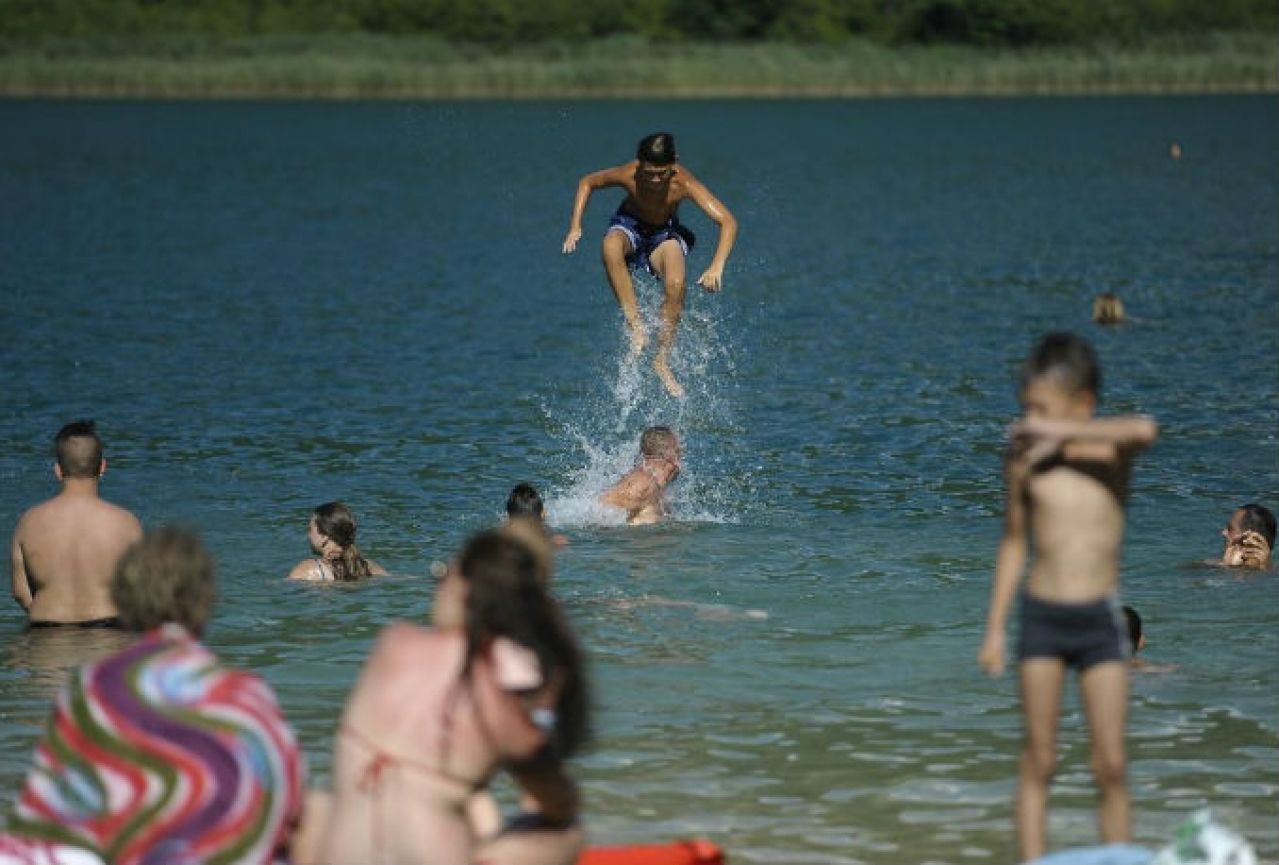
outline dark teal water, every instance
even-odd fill
[[[1188,564],[1219,552],[1218,530],[1235,504],[1279,501],[1279,102],[1274,97],[1134,99],[621,103],[0,103],[0,349],[6,410],[0,413],[0,526],[54,490],[48,440],[66,419],[96,417],[109,448],[104,493],[154,523],[196,524],[220,559],[221,599],[209,643],[269,679],[301,733],[316,781],[326,780],[334,720],[366,650],[383,622],[429,609],[428,566],[494,518],[515,481],[536,482],[570,540],[556,585],[592,654],[599,740],[579,766],[596,841],[633,841],[696,833],[721,841],[739,862],[1006,862],[1012,857],[1011,793],[1020,726],[1013,679],[986,680],[975,666],[1001,512],[1000,437],[1016,410],[1013,373],[1036,336],[1071,327],[1093,339],[1103,360],[1105,411],[1155,413],[1164,435],[1134,476],[1123,593],[1147,618],[1150,659],[1178,669],[1135,678],[1129,741],[1136,839],[1158,845],[1191,810],[1205,805],[1279,859],[1279,593],[1274,572],[1248,578]],[[617,196],[593,200],[582,251],[559,255],[577,176],[628,157],[635,139],[659,127],[677,133],[685,160],[738,215],[743,229],[720,296],[691,291],[676,365],[691,394],[678,406],[621,364],[621,322],[597,261],[597,238]],[[17,606],[0,616],[0,781],[14,791],[61,674],[93,648],[67,636],[26,635]],[[662,420],[682,430],[688,458],[671,525],[639,530],[596,524],[589,500],[630,459],[639,429]],[[339,497],[358,511],[364,548],[399,576],[351,590],[285,584],[280,578],[305,554],[309,508]],[[1085,733],[1073,688],[1066,704],[1050,831],[1058,847],[1095,839]],[[1090,324],[1090,298],[1118,291],[1134,322],[1114,331]],[[714,241],[713,225],[687,212],[701,238],[690,269],[700,274]]]

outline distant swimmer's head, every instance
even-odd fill
[[[1130,646],[1134,655],[1145,647],[1142,619],[1134,608],[1125,604],[1122,609],[1125,617]]]
[[[105,469],[102,444],[97,434],[94,420],[81,420],[69,423],[62,427],[55,437],[56,472],[60,480],[74,478],[99,478]]]
[[[1122,300],[1114,293],[1107,292],[1099,295],[1093,300],[1093,319],[1097,324],[1106,325],[1114,325],[1122,323],[1125,318],[1125,309]]]
[[[334,501],[315,507],[309,529],[309,537],[314,551],[318,554],[323,552],[327,541],[341,548],[349,547],[355,543],[357,524],[355,516],[351,509],[340,502]]]
[[[169,622],[177,623],[193,634],[200,635],[210,617],[215,597],[214,562],[196,533],[183,528],[162,527],[148,532],[125,552],[118,563],[110,585],[111,597],[124,628],[144,633]]]
[[[1042,338],[1023,365],[1020,376],[1021,400],[1026,416],[1054,419],[1087,419],[1095,413],[1100,384],[1100,370],[1095,353],[1089,343],[1072,333],[1056,331]]]
[[[1225,540],[1225,548],[1223,552],[1223,563],[1228,566],[1250,569],[1263,569],[1270,566],[1276,535],[1276,518],[1268,508],[1256,503],[1250,503],[1236,509],[1222,533]]]
[[[669,426],[657,425],[646,428],[641,436],[640,443],[641,462],[650,470],[660,473],[659,482],[665,484],[673,482],[679,474],[682,467],[682,450],[678,436]]]
[[[544,518],[544,502],[535,487],[527,483],[520,483],[511,490],[506,503],[506,512],[509,517],[525,516],[532,517],[540,520]]]
[[[315,508],[308,527],[308,541],[313,552],[328,562],[337,581],[354,581],[371,575],[369,565],[360,552],[356,542],[357,522],[353,511],[342,503],[336,501],[323,504]]]

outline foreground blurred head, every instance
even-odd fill
[[[111,596],[122,624],[127,629],[140,632],[148,631],[170,622],[180,624],[193,634],[201,634],[210,617],[215,597],[214,563],[197,534],[187,529],[172,527],[162,527],[148,532],[124,554],[118,564],[110,586]]]

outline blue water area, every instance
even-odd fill
[[[151,524],[195,524],[218,556],[221,595],[208,643],[271,682],[303,739],[315,783],[327,781],[335,720],[368,646],[387,620],[422,617],[430,606],[429,566],[496,518],[513,483],[535,482],[569,541],[554,584],[591,654],[598,738],[578,764],[593,838],[616,843],[698,834],[720,841],[737,862],[1007,862],[1013,854],[1011,802],[1021,726],[1014,678],[986,679],[976,665],[1003,505],[1000,453],[1017,408],[1015,370],[1039,334],[1069,328],[1092,340],[1103,363],[1102,411],[1155,414],[1163,434],[1133,476],[1122,593],[1146,618],[1149,660],[1172,670],[1134,676],[1128,742],[1135,842],[1158,848],[1190,812],[1205,807],[1278,859],[1279,599],[1274,571],[1249,576],[1193,564],[1221,553],[1218,533],[1233,506],[1253,500],[1279,506],[1279,101],[1273,96],[869,101],[342,103],[0,101],[0,349],[6,410],[0,413],[0,523],[8,532],[25,508],[54,492],[49,440],[67,419],[96,417],[110,461],[102,492]],[[684,162],[736,213],[742,228],[720,295],[690,288],[675,364],[690,396],[671,401],[647,369],[625,364],[622,322],[598,261],[598,240],[619,194],[597,193],[579,252],[560,254],[578,176],[628,159],[639,136],[659,128],[675,132]],[[65,669],[115,645],[98,637],[28,634],[17,606],[0,617],[0,780],[13,795]],[[682,433],[687,457],[667,525],[632,530],[600,517],[593,497],[633,459],[639,430],[660,421]],[[396,576],[351,589],[288,584],[281,578],[305,554],[309,509],[337,498],[356,509],[363,548]],[[1073,683],[1065,700],[1049,831],[1055,847],[1096,843],[1085,726]],[[1091,297],[1107,290],[1122,295],[1131,321],[1109,330],[1090,322]],[[682,217],[700,235],[689,266],[694,279],[710,260],[716,227],[688,206]],[[646,282],[640,292],[651,319],[661,288]]]

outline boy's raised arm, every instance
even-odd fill
[[[592,192],[596,189],[612,186],[624,185],[628,170],[633,176],[634,170],[633,164],[628,164],[598,171],[583,176],[578,183],[569,228],[562,247],[562,253],[568,254],[574,251],[582,235],[582,220],[587,203]]]
[[[1107,459],[1122,453],[1130,455],[1150,447],[1158,437],[1159,429],[1154,418],[1146,415],[1121,416],[1094,418],[1086,421],[1054,420],[1039,418],[1028,418],[1018,422],[1017,429],[1020,434],[1038,438],[1052,438],[1064,442],[1063,453],[1070,459]]]

